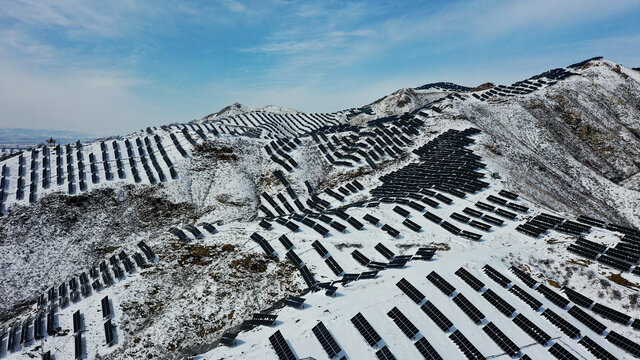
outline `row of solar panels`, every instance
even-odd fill
[[[31,165],[31,182],[29,186],[29,202],[33,204],[37,199],[38,181],[40,177],[43,189],[50,188],[51,180],[56,177],[58,185],[63,185],[66,178],[68,185],[68,194],[75,194],[78,190],[87,191],[89,182],[87,178],[86,167],[84,160],[82,144],[77,143],[76,148],[76,154],[77,166],[74,166],[71,145],[66,145],[66,171],[63,165],[63,160],[64,147],[56,146],[56,170],[55,175],[51,172],[50,152],[49,147],[43,147],[42,166],[42,172],[41,177],[36,171],[39,152],[35,149],[32,150]],[[125,140],[128,156],[129,169],[136,183],[142,182],[139,172],[136,158],[141,161],[149,183],[155,184],[159,181],[163,182],[168,181],[155,156],[155,152],[148,137],[144,139],[147,151],[145,151],[140,138],[136,138],[138,149],[138,156],[134,155],[132,144],[129,139]],[[102,152],[102,160],[99,162],[94,154],[90,152],[88,166],[90,170],[92,183],[97,185],[100,181],[100,173],[104,172],[104,177],[108,182],[114,179],[111,167],[112,163],[107,154],[108,149],[104,141],[100,143]],[[16,191],[16,200],[24,200],[24,191],[26,187],[24,164],[24,157],[21,153],[19,157],[18,173]],[[114,139],[112,145],[118,176],[121,179],[127,178],[118,142]],[[160,136],[155,135],[156,145],[168,168],[172,179],[177,179],[178,175],[162,144]],[[4,190],[10,180],[5,176],[3,181],[4,187],[0,187],[5,196],[9,195]],[[155,172],[151,170],[147,156],[150,160]],[[102,164],[102,171],[99,164]]]

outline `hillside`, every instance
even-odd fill
[[[328,114],[309,114],[275,105],[254,109],[236,103],[193,122],[155,127],[124,136],[52,147],[38,146],[1,162],[0,204],[0,357],[8,359],[53,358],[193,358],[200,359],[453,358],[609,358],[630,359],[640,356],[640,217],[640,72],[597,58],[540,74],[514,84],[471,88],[445,82],[400,90],[364,106]]]

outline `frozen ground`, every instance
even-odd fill
[[[540,294],[527,286],[508,269],[513,265],[524,268],[534,279],[564,296],[559,287],[566,286],[635,319],[640,317],[638,299],[639,275],[623,272],[566,251],[577,237],[551,230],[534,239],[514,229],[542,212],[574,220],[581,214],[639,228],[640,81],[639,73],[600,59],[573,71],[580,74],[528,94],[481,102],[465,91],[458,93],[446,88],[404,89],[359,110],[313,116],[274,106],[254,110],[235,104],[198,121],[143,131],[107,141],[106,160],[115,176],[111,181],[106,176],[100,141],[81,145],[88,190],[81,192],[77,147],[71,146],[75,192],[68,195],[67,150],[62,150],[63,183],[56,183],[56,150],[52,147],[48,164],[42,151],[24,153],[25,197],[17,200],[19,158],[15,156],[0,163],[7,166],[0,224],[0,357],[8,359],[37,358],[49,350],[56,359],[74,358],[73,312],[80,310],[83,321],[83,358],[146,358],[251,359],[278,358],[267,338],[279,329],[298,357],[327,358],[310,328],[322,320],[349,359],[372,358],[385,343],[398,360],[420,357],[413,343],[423,335],[444,359],[464,357],[452,341],[395,284],[404,277],[440,309],[485,357],[509,358],[481,329],[491,321],[533,359],[550,359],[549,349],[555,342],[579,358],[594,359],[586,349],[539,314],[547,307],[620,359],[634,357],[583,325]],[[283,208],[278,193],[294,205],[283,184],[272,173],[282,171],[303,205],[310,197],[305,180],[334,208],[372,199],[370,191],[382,184],[381,177],[419,160],[413,151],[450,129],[462,130],[471,127],[483,131],[468,148],[482,157],[487,188],[460,198],[447,194],[454,203],[425,209],[465,230],[483,234],[480,242],[453,235],[424,217],[423,212],[401,205],[410,211],[409,218],[423,228],[417,233],[402,225],[403,217],[392,210],[397,204],[349,208],[345,211],[365,224],[361,231],[331,213],[330,218],[347,226],[345,233],[330,227],[325,238],[301,222],[297,233],[272,220],[268,231],[258,225],[265,215],[258,206],[277,212],[261,195],[265,191]],[[425,123],[398,157],[383,156],[374,170],[363,160],[350,167],[332,165],[304,129],[348,123],[359,126],[360,134],[339,129],[326,134],[348,140],[372,129],[367,121],[408,112]],[[129,257],[142,251],[136,244],[142,239],[158,256],[150,263],[67,306],[46,301],[55,312],[56,331],[38,340],[28,340],[17,349],[7,350],[9,330],[41,311],[35,301],[43,294],[124,251]],[[339,285],[336,296],[325,296],[324,291],[310,292],[278,239],[283,233],[294,243],[294,250],[320,283],[339,280],[311,244],[318,239],[347,274],[369,271],[350,255],[355,248],[373,261],[388,261],[373,247],[380,242],[397,255],[414,255],[419,247],[433,246],[439,249],[431,261],[411,260],[404,268],[380,270],[376,278]],[[505,188],[521,195],[516,202],[530,210],[485,233],[449,218],[453,212],[459,213]],[[453,273],[462,266],[553,338],[547,345],[539,344]],[[275,324],[240,332],[233,347],[217,345],[221,335],[284,298],[305,291],[305,308],[275,307],[271,313],[279,315]],[[485,320],[477,326],[425,277],[432,271],[439,273],[484,314]],[[274,142],[273,134],[299,132],[300,140],[287,154],[299,165],[289,172],[272,160],[263,147]],[[544,305],[536,312],[481,271],[488,263]],[[385,342],[370,348],[349,320],[360,311]],[[386,314],[395,306],[421,330],[417,338],[408,339]],[[608,328],[638,343],[640,334],[630,326],[613,322],[587,309],[582,309]],[[105,344],[101,300],[109,296],[115,333],[114,345]],[[619,243],[623,234],[595,227],[584,238],[610,246]],[[349,183],[356,178],[365,188],[337,200],[322,192]],[[268,257],[250,236],[258,232],[275,249],[276,257]],[[31,160],[35,163],[36,198],[30,204]],[[91,181],[90,153],[97,157],[97,182]],[[383,222],[402,232],[394,239],[380,228]],[[190,238],[183,242],[167,231],[176,226]],[[362,220],[366,213],[381,219],[377,227]],[[195,224],[204,236],[196,238],[185,226]],[[117,175],[117,145],[123,165],[123,177]],[[257,111],[268,121],[253,127],[242,122],[258,122]],[[42,186],[45,169],[50,170],[51,186]],[[217,232],[206,232],[203,221],[215,225]],[[151,166],[151,153],[157,158],[158,166]],[[27,328],[27,339],[33,336],[33,326]],[[128,154],[126,140],[131,142],[132,153]],[[170,161],[163,159],[159,143]]]

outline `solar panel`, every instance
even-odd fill
[[[631,327],[637,330],[640,330],[640,319],[634,319],[633,323],[632,321]]]
[[[286,250],[290,250],[293,246],[292,242],[284,235],[283,235],[279,237],[279,240]]]
[[[523,315],[519,314],[513,318],[513,322],[537,342],[544,345],[552,338],[550,336]]]
[[[603,317],[622,324],[627,325],[632,318],[628,315],[598,303],[597,303],[590,309],[594,312],[602,316]]]
[[[399,214],[404,217],[408,217],[410,214],[411,213],[407,210],[399,206],[397,206],[393,208],[393,211]]]
[[[587,336],[585,336],[578,342],[583,346],[592,354],[598,359],[605,360],[616,360],[617,358],[610,353],[605,349]]]
[[[343,273],[343,269],[341,267],[335,260],[332,256],[329,256],[329,257],[325,259],[326,264],[327,264],[332,271],[333,271],[336,276],[338,276]]]
[[[425,337],[421,337],[418,341],[415,342],[415,346],[423,357],[427,360],[442,360],[442,358],[435,349],[428,341]]]
[[[507,204],[507,201],[493,195],[489,195],[487,198],[488,201],[498,204],[503,206]]]
[[[421,226],[412,221],[408,219],[406,219],[403,221],[403,225],[407,226],[407,227],[416,232],[420,232],[421,228]]]
[[[415,210],[419,211],[423,211],[425,208],[424,206],[417,203],[413,201],[409,201],[407,204],[407,205]]]
[[[82,338],[81,333],[76,333],[74,337],[74,341],[75,347],[74,346],[75,359],[82,359],[83,350],[82,345]]]
[[[316,250],[321,257],[327,256],[328,252],[324,246],[317,240],[312,243],[312,247]]]
[[[393,237],[397,237],[400,233],[399,231],[393,228],[387,224],[384,224],[381,228],[381,230],[385,231],[391,235]]]
[[[500,286],[505,287],[512,282],[508,279],[508,278],[501,274],[499,272],[489,265],[485,265],[483,268],[484,273],[490,278],[500,285]]]
[[[439,193],[438,192],[435,196],[436,199],[448,205],[449,205],[453,202],[452,199],[451,199],[444,195]]]
[[[293,296],[289,295],[285,300],[285,305],[297,308],[299,308],[303,307],[303,304],[305,300],[304,298]]]
[[[370,260],[358,250],[356,248],[351,254],[352,257],[361,264],[361,265],[366,266],[369,264]]]
[[[471,226],[475,228],[477,228],[484,231],[489,231],[491,228],[491,226],[475,220],[471,220],[471,221],[469,224],[469,226]]]
[[[369,214],[367,214],[362,218],[366,221],[370,223],[375,226],[376,225],[379,223],[379,219]]]
[[[483,331],[507,354],[512,357],[517,355],[519,351],[519,347],[505,334],[493,323],[489,322],[486,326],[483,327]]]
[[[309,269],[308,269],[306,265],[305,265],[301,267],[300,266],[299,270],[304,280],[308,286],[308,287],[313,288],[317,283]]]
[[[425,212],[423,216],[427,219],[439,225],[442,220],[441,218],[436,215],[432,213],[427,211],[428,212]]]
[[[552,290],[543,284],[540,284],[535,290],[539,292],[546,298],[552,302],[559,307],[564,309],[568,304],[569,306],[570,301]]]
[[[497,209],[495,212],[495,214],[509,219],[516,219],[517,215],[515,213],[501,209]]]
[[[455,272],[455,274],[468,284],[472,289],[476,291],[480,291],[485,285],[478,279],[469,272],[465,269],[465,268],[461,267]]]
[[[110,305],[109,301],[108,296],[105,296],[101,301],[102,312],[103,318],[105,318],[110,317],[111,313]]]
[[[428,301],[421,306],[422,311],[444,332],[447,332],[454,324],[434,305],[429,301]]]
[[[263,239],[261,239],[258,243],[263,250],[266,254],[268,256],[269,256],[273,255],[275,251],[268,242],[267,240]]]
[[[220,343],[225,346],[233,346],[235,340],[238,334],[239,333],[233,332],[226,332],[222,334],[220,339]]]
[[[483,202],[479,201],[474,205],[477,207],[481,209],[489,211],[492,211],[496,208],[493,206],[485,203]]]
[[[342,224],[337,221],[332,221],[329,225],[333,228],[342,233],[343,232],[346,230],[346,226]]]
[[[562,289],[570,300],[576,304],[582,307],[589,308],[594,302],[594,301],[583,295],[569,288],[565,287],[562,288]]]
[[[467,223],[470,221],[470,218],[461,214],[454,212],[450,215],[451,218],[455,220],[466,224]]]
[[[289,250],[286,254],[286,255],[293,263],[295,265],[298,267],[299,267],[303,264],[301,259],[298,256],[293,250]]]
[[[251,319],[244,321],[241,325],[241,330],[248,330],[252,329],[257,326],[272,326],[275,322],[277,315],[273,315],[264,313],[254,313]]]
[[[484,314],[477,309],[462,293],[458,293],[453,299],[453,301],[473,322],[477,324],[481,322],[485,318]]]
[[[542,305],[542,303],[528,293],[517,285],[514,284],[509,290],[512,293],[528,305],[535,311],[537,311]]]
[[[421,201],[431,207],[436,208],[440,205],[439,204],[438,202],[433,200],[426,197],[422,197]]]
[[[621,335],[614,331],[610,331],[606,337],[607,340],[613,344],[635,356],[636,357],[640,357],[640,344],[636,343]]]
[[[459,330],[455,330],[449,337],[466,357],[468,359],[486,359],[480,352]]]
[[[376,356],[377,356],[379,360],[394,360],[396,359],[387,346],[386,345],[377,351],[376,352]]]
[[[545,310],[542,314],[542,316],[546,317],[551,323],[560,329],[560,330],[571,338],[575,338],[580,336],[580,330],[574,326],[562,317],[549,309],[545,309]]]
[[[329,357],[332,358],[338,355],[342,350],[333,337],[322,322],[320,322],[312,328],[312,331],[318,340]]]
[[[367,343],[371,346],[374,347],[380,342],[381,338],[380,336],[373,328],[363,315],[360,312],[354,316],[351,321],[356,328],[364,338]]]
[[[432,271],[428,276],[427,274],[427,279],[431,282],[446,295],[449,296],[455,291],[455,287],[454,287],[438,274],[434,271]]]
[[[495,225],[500,226],[505,222],[502,220],[488,215],[484,215],[482,218],[482,220],[489,223]]]
[[[512,200],[516,200],[518,197],[518,195],[512,192],[510,192],[505,190],[501,190],[498,194],[503,197]]]
[[[568,313],[591,329],[598,335],[602,334],[606,328],[605,325],[596,320],[578,307],[573,305],[568,311]]]
[[[578,360],[578,358],[572,354],[558,343],[554,343],[549,349],[549,353],[550,353],[556,358],[562,360]]]
[[[597,261],[601,263],[609,266],[616,269],[620,270],[624,272],[629,270],[631,266],[631,264],[627,262],[618,259],[606,254],[604,254],[597,259]]]
[[[416,288],[404,278],[402,278],[396,285],[413,301],[417,304],[421,303],[423,299],[424,301],[425,296]]]
[[[329,230],[322,226],[322,225],[315,223],[312,227],[313,231],[314,230],[324,237],[325,237],[329,234]]]
[[[389,250],[386,246],[381,243],[378,243],[374,248],[387,259],[389,259],[393,258],[394,254],[391,250]]]
[[[537,281],[524,271],[511,265],[510,269],[524,284],[530,288],[534,288],[533,287],[537,282]]]
[[[369,279],[373,279],[377,277],[378,271],[367,271],[369,272],[364,272],[360,274],[359,273],[358,280]]]
[[[292,350],[288,344],[279,330],[278,330],[268,338],[279,359],[280,360],[297,360]]]
[[[440,225],[446,230],[451,233],[455,235],[457,235],[462,231],[459,228],[446,221],[443,221]]]
[[[411,321],[396,307],[391,310],[387,314],[408,338],[412,339],[419,331]]]
[[[466,208],[462,210],[462,212],[470,216],[478,218],[482,217],[483,213],[479,211],[466,207]]]
[[[499,310],[505,316],[509,317],[515,312],[515,308],[490,289],[487,289],[482,295],[488,302]]]
[[[105,336],[106,344],[110,346],[114,343],[113,326],[110,318],[104,324]]]
[[[76,333],[80,331],[82,327],[80,311],[78,309],[73,315],[73,325],[74,333]]]

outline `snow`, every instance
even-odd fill
[[[451,215],[505,189],[521,194],[516,203],[529,207],[530,211],[482,233],[482,241],[474,242],[451,234],[410,207],[410,219],[423,227],[417,234],[401,224],[404,219],[393,211],[394,203],[371,208],[352,207],[345,211],[365,224],[364,230],[357,230],[335,216],[331,217],[348,227],[344,234],[332,229],[325,239],[305,225],[296,233],[273,221],[271,231],[260,228],[259,204],[272,208],[259,194],[283,194],[293,204],[283,185],[271,174],[283,168],[270,160],[263,147],[285,132],[301,137],[310,125],[293,126],[288,119],[295,115],[317,125],[347,123],[347,111],[328,115],[324,121],[291,109],[270,106],[255,110],[236,104],[186,126],[198,147],[188,142],[178,125],[155,129],[179,177],[173,181],[152,136],[140,131],[117,139],[127,176],[118,180],[114,152],[109,145],[108,156],[115,179],[107,182],[101,163],[99,184],[90,182],[89,152],[101,159],[100,142],[82,144],[89,191],[66,197],[67,182],[57,186],[54,170],[50,189],[38,188],[38,201],[15,200],[17,156],[3,161],[10,169],[5,208],[9,214],[0,220],[0,288],[2,328],[37,312],[33,301],[41,293],[124,249],[131,256],[143,239],[158,255],[158,262],[56,313],[61,331],[4,358],[17,359],[36,357],[48,349],[60,360],[73,355],[72,314],[79,309],[84,317],[86,358],[163,358],[260,359],[277,358],[267,338],[279,329],[299,357],[327,358],[311,329],[321,319],[350,359],[373,358],[375,350],[366,343],[349,320],[361,311],[398,359],[419,357],[414,345],[385,314],[397,305],[444,358],[463,357],[452,341],[395,285],[402,277],[412,282],[486,357],[509,358],[456,305],[425,278],[434,270],[468,298],[484,315],[534,359],[550,358],[547,347],[538,344],[453,273],[462,266],[579,358],[593,359],[586,349],[481,272],[488,263],[620,359],[631,356],[593,332],[526,285],[507,269],[512,265],[522,265],[537,280],[561,294],[552,284],[566,286],[638,319],[640,307],[635,299],[640,279],[632,273],[620,274],[628,286],[608,280],[619,272],[597,262],[589,262],[565,250],[577,238],[551,230],[535,239],[515,231],[515,227],[542,212],[574,220],[580,213],[638,226],[639,194],[635,186],[639,165],[635,162],[639,113],[636,105],[640,79],[639,73],[600,59],[577,71],[581,74],[526,95],[485,103],[461,93],[466,100],[443,98],[453,92],[439,88],[401,90],[370,105],[375,115],[360,114],[348,120],[352,124],[362,124],[371,119],[423,109],[416,116],[426,122],[403,157],[383,162],[374,171],[364,161],[352,168],[332,167],[307,135],[290,155],[300,166],[284,175],[303,204],[309,196],[303,181],[308,181],[333,208],[370,199],[370,191],[381,184],[380,177],[419,160],[412,151],[449,129],[481,128],[470,149],[482,156],[488,189],[427,210],[465,230],[480,231],[449,219]],[[307,293],[304,309],[280,308],[276,325],[239,333],[235,347],[215,346],[221,334],[288,295],[300,293],[305,285],[298,271],[291,265],[278,238],[284,233],[295,244],[294,250],[320,282],[338,280],[310,243],[319,240],[347,274],[369,271],[350,256],[355,248],[374,261],[387,261],[373,248],[379,241],[398,255],[415,253],[420,246],[439,247],[433,261],[410,261],[405,268],[382,270],[375,279],[358,281],[339,287],[336,297],[327,297],[323,291]],[[166,182],[150,186],[134,141],[148,136]],[[99,301],[107,294],[112,302],[117,335],[116,345],[105,345]],[[167,229],[205,222],[213,223],[219,231],[212,235],[199,226],[206,238],[180,242]],[[325,188],[335,188],[356,178],[365,188],[338,201],[321,193]],[[595,227],[585,238],[612,246],[620,241],[621,234]],[[585,310],[608,327],[638,343],[639,332]],[[402,232],[397,239],[361,219],[368,213]],[[566,125],[566,113],[595,129],[598,136],[581,138],[581,129]],[[248,237],[256,231],[275,249],[278,260],[266,258],[260,246]],[[142,183],[134,183],[124,141],[130,138]],[[269,113],[281,123],[275,130],[267,122],[254,123],[256,113]],[[182,157],[169,136],[173,133],[189,155]],[[259,138],[237,135],[251,129],[262,130]],[[207,142],[193,131],[200,125],[205,129]],[[217,156],[221,148],[230,149],[231,158]],[[219,137],[207,131],[211,125],[224,132]],[[55,169],[55,151],[51,153],[51,169]],[[614,150],[597,151],[610,143]],[[25,152],[25,164],[30,164],[30,152]],[[429,109],[435,103],[442,113]]]

